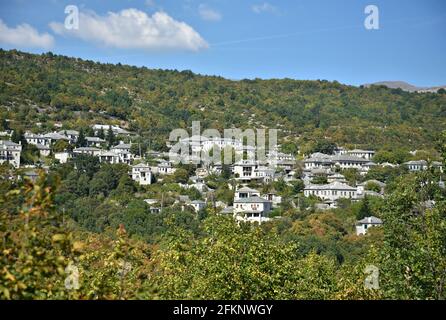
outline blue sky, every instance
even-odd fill
[[[0,47],[6,49],[16,48],[25,51],[38,53],[47,51],[96,61],[128,64],[153,68],[188,70],[203,74],[219,75],[230,79],[263,78],[324,79],[355,85],[385,80],[403,80],[419,86],[446,85],[446,1],[440,0],[260,0],[93,0],[86,1],[67,0],[0,0]],[[71,31],[64,28],[65,10],[66,5],[76,5],[80,10],[79,30]],[[368,30],[364,27],[365,7],[372,4],[379,8],[379,30]]]

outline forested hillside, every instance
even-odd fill
[[[446,193],[444,173],[427,162],[426,170],[411,171],[401,163],[418,158],[429,160],[432,153],[446,165],[446,94],[417,94],[382,87],[358,88],[325,81],[263,80],[232,81],[221,78],[196,75],[191,72],[167,71],[97,63],[47,54],[39,56],[11,51],[0,51],[0,131],[14,130],[11,140],[22,145],[21,164],[17,169],[7,159],[0,167],[0,299],[373,299],[446,299]],[[117,124],[138,134],[129,150],[149,141],[152,149],[163,150],[171,128],[190,127],[192,120],[200,120],[203,127],[228,128],[267,127],[281,129],[280,137],[294,154],[298,145],[302,152],[332,150],[337,146],[372,148],[378,151],[373,159],[378,164],[389,161],[394,165],[373,166],[363,175],[355,168],[335,168],[332,176],[344,176],[347,190],[362,184],[369,193],[361,198],[338,197],[336,207],[320,208],[321,200],[316,194],[306,196],[302,162],[294,162],[292,178],[285,180],[284,167],[274,172],[275,180],[253,180],[246,185],[258,193],[280,197],[277,206],[266,212],[269,219],[259,224],[234,219],[235,215],[222,210],[237,205],[235,196],[244,183],[225,165],[220,172],[209,172],[202,177],[204,188],[197,189],[198,167],[191,164],[178,164],[172,174],[158,174],[146,185],[133,178],[133,169],[145,161],[154,165],[159,163],[149,152],[133,163],[109,163],[94,155],[78,154],[62,163],[54,154],[85,146],[85,132],[92,123]],[[46,132],[65,129],[80,130],[76,143],[58,141],[50,144],[48,157],[41,155],[39,149],[24,138],[23,131]],[[371,217],[383,221],[363,234],[357,232],[358,222]],[[329,177],[320,173],[313,176],[310,184],[326,185]],[[370,287],[369,267],[379,271],[379,281]],[[110,149],[117,140],[110,127],[105,141]],[[192,206],[194,200],[206,204],[200,210]],[[427,151],[414,154],[408,152],[415,149]]]
[[[171,129],[179,127],[187,128],[193,120],[200,120],[203,127],[227,128],[234,127],[258,127],[262,126],[281,129],[280,138],[287,137],[297,142],[302,148],[316,140],[325,137],[339,144],[380,150],[398,147],[410,149],[433,149],[433,143],[440,129],[446,128],[446,95],[441,93],[411,93],[379,86],[368,88],[359,88],[326,81],[268,80],[250,80],[232,81],[217,77],[203,76],[187,71],[154,70],[121,65],[103,64],[50,54],[39,55],[0,50],[0,118],[12,120],[7,125],[37,131],[50,129],[55,122],[62,122],[66,128],[77,128],[97,122],[108,123],[119,123],[162,145]],[[36,122],[42,122],[40,129],[35,127]]]

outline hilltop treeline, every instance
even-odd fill
[[[439,129],[446,127],[446,95],[439,93],[411,93],[379,86],[368,88],[348,86],[335,82],[322,81],[274,80],[250,80],[232,81],[219,77],[197,75],[189,71],[156,70],[123,65],[102,64],[48,53],[39,55],[0,50],[0,118],[13,120],[8,125],[38,130],[32,125],[41,121],[40,131],[51,127],[54,122],[62,122],[66,128],[78,128],[98,121],[106,123],[125,123],[132,130],[146,137],[165,140],[171,129],[180,127],[188,128],[193,120],[200,120],[203,127],[211,127],[219,129],[233,127],[267,127],[280,129],[280,137],[298,141],[303,148],[321,138],[327,138],[338,144],[365,148],[386,149],[400,147],[411,149],[431,149]]]

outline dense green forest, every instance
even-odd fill
[[[155,147],[162,148],[169,132],[174,128],[188,128],[193,120],[202,121],[202,127],[223,128],[267,127],[280,129],[280,137],[296,141],[304,151],[316,140],[326,137],[340,145],[386,150],[401,146],[409,150],[422,149],[432,150],[440,130],[446,128],[446,95],[441,93],[411,93],[379,86],[368,88],[348,86],[335,82],[322,81],[274,80],[247,80],[233,81],[217,77],[197,75],[189,71],[154,70],[123,65],[104,64],[49,54],[35,55],[20,52],[0,50],[0,119],[11,119],[10,126],[43,131],[53,128],[54,122],[62,122],[66,128],[81,128],[96,122],[122,124],[152,141]],[[35,127],[36,121],[42,124],[40,128]]]

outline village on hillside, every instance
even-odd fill
[[[280,218],[280,216],[271,217],[271,213],[282,203],[282,197],[273,189],[262,191],[250,186],[263,186],[279,180],[289,185],[296,185],[296,181],[301,181],[300,191],[305,197],[315,199],[314,208],[319,211],[337,208],[340,201],[347,199],[353,203],[372,197],[384,198],[386,182],[373,179],[365,180],[359,183],[351,183],[342,172],[352,170],[364,178],[373,167],[396,167],[400,165],[386,162],[378,164],[374,162],[375,150],[348,149],[341,146],[335,148],[331,155],[319,152],[295,155],[281,152],[279,147],[267,152],[267,162],[254,161],[256,149],[245,146],[241,140],[222,138],[207,138],[203,136],[193,136],[179,141],[190,149],[190,159],[209,152],[215,148],[222,150],[230,148],[243,159],[226,166],[220,162],[195,165],[195,173],[183,183],[177,183],[181,188],[188,189],[194,188],[200,192],[203,200],[190,200],[187,195],[180,195],[175,203],[199,212],[209,206],[215,208],[220,214],[231,215],[238,221],[261,223]],[[128,176],[142,187],[163,181],[163,177],[175,174],[178,165],[169,158],[169,152],[160,152],[149,150],[143,154],[139,146],[131,142],[135,134],[117,126],[96,124],[91,127],[92,136],[86,136],[82,130],[62,129],[58,131],[41,134],[25,132],[22,138],[27,144],[35,146],[41,158],[46,160],[33,165],[25,165],[21,164],[22,141],[12,142],[13,131],[0,133],[4,140],[0,140],[0,164],[7,162],[19,172],[15,178],[23,178],[36,179],[38,169],[48,170],[51,163],[65,164],[80,156],[97,158],[100,164],[124,164],[129,166]],[[206,179],[209,175],[227,175],[228,186],[234,195],[231,204],[215,200],[212,187],[206,184]],[[432,168],[443,172],[442,164],[435,161],[418,160],[401,163],[402,167],[409,172],[423,171]],[[370,227],[382,225],[383,221],[375,216],[368,216],[356,222],[356,235],[365,234]],[[163,206],[158,199],[145,199],[152,213],[159,213]],[[444,188],[444,184],[441,180],[440,185]],[[108,145],[112,140],[114,145]]]

